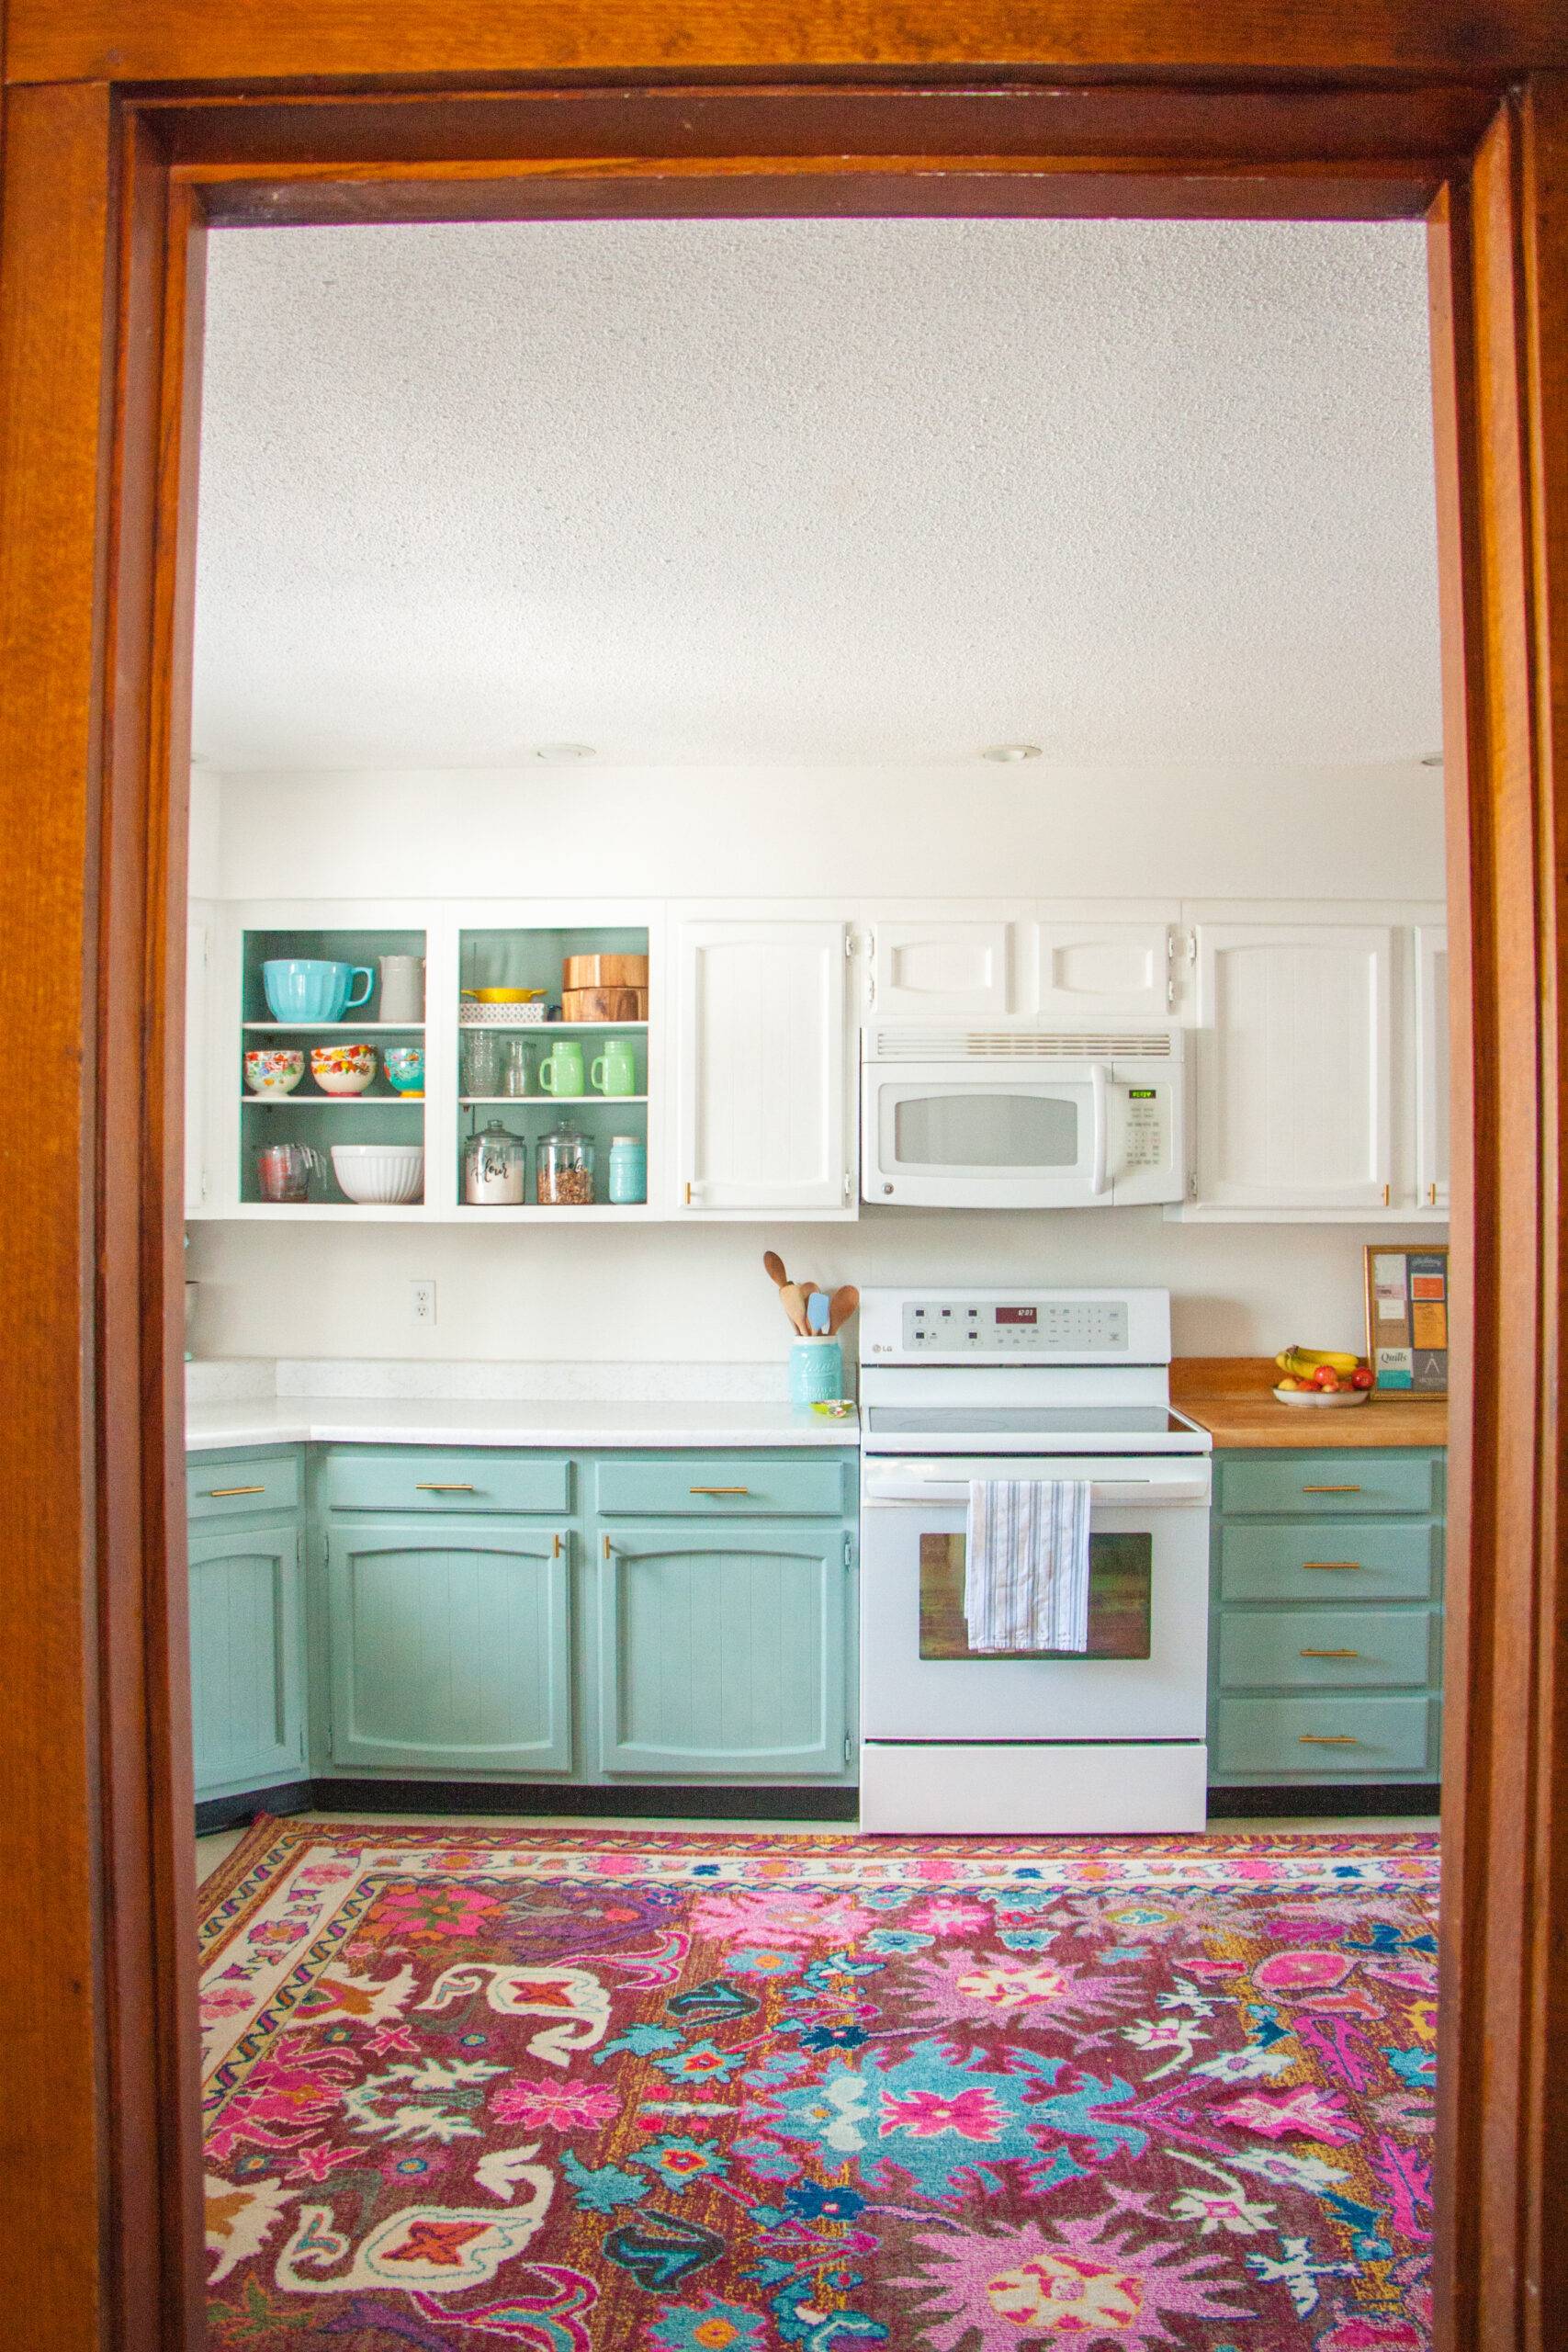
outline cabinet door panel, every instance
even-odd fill
[[[1011,1009],[1009,958],[1013,926],[1006,921],[880,919],[874,928],[873,1008],[877,1016],[1005,1017]]]
[[[197,1794],[299,1768],[303,1755],[299,1540],[298,1523],[292,1521],[240,1531],[226,1528],[192,1532],[188,1544],[193,1737]]]
[[[1100,1023],[1109,1018],[1168,1021],[1173,999],[1169,956],[1170,929],[1165,922],[1062,922],[1044,920],[1036,926],[1039,979],[1036,1015],[1065,1025]]]
[[[1421,926],[1416,933],[1417,1090],[1417,1204],[1421,1208],[1445,1210],[1450,1206],[1450,1061],[1448,933],[1445,926]]]
[[[1198,1199],[1202,1204],[1262,1209],[1382,1209],[1392,1192],[1391,933],[1388,929],[1342,926],[1205,925],[1199,928],[1200,1020],[1204,1029],[1198,1092]]]
[[[687,924],[681,931],[678,1096],[681,1158],[677,1198],[691,1212],[799,1213],[843,1210],[853,1198],[851,1127],[846,1114],[845,928],[840,922],[784,922]]]
[[[741,1531],[616,1525],[601,1540],[601,1763],[605,1771],[640,1771],[697,1776],[840,1776],[844,1769],[846,1573],[842,1534],[818,1526],[756,1526]]]
[[[461,1771],[569,1770],[571,1763],[568,1540],[564,1530],[504,1529],[468,1522],[457,1528],[409,1520],[333,1526],[328,1543],[333,1677],[332,1750],[334,1761]]]

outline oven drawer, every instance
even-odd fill
[[[1402,1774],[1418,1776],[1435,1769],[1438,1702],[1427,1696],[1322,1696],[1274,1699],[1224,1696],[1216,1706],[1211,1761],[1217,1772],[1273,1779],[1334,1776],[1373,1781]]]
[[[842,1459],[802,1459],[799,1451],[779,1458],[728,1453],[705,1455],[694,1452],[671,1461],[629,1456],[599,1462],[595,1476],[596,1506],[601,1514],[674,1515],[716,1521],[760,1516],[841,1518],[849,1502],[847,1465]]]
[[[1314,1520],[1264,1523],[1230,1522],[1221,1526],[1217,1549],[1218,1598],[1223,1601],[1286,1601],[1331,1605],[1372,1600],[1432,1601],[1439,1596],[1444,1532],[1441,1522],[1342,1520],[1329,1526]]]
[[[1343,1690],[1375,1688],[1424,1690],[1439,1679],[1441,1620],[1434,1611],[1414,1609],[1292,1610],[1232,1610],[1222,1613],[1218,1629],[1218,1674],[1221,1690],[1291,1689]]]
[[[1442,1510],[1442,1459],[1435,1453],[1406,1453],[1369,1449],[1216,1457],[1218,1507],[1227,1513],[1283,1513],[1305,1515],[1430,1514]],[[1363,1410],[1377,1411],[1375,1402]]]

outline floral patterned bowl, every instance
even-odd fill
[[[400,1095],[423,1095],[424,1084],[424,1054],[423,1046],[397,1046],[387,1049],[384,1056],[384,1067],[389,1083]]]
[[[304,1052],[297,1048],[274,1047],[246,1050],[243,1058],[245,1084],[256,1095],[276,1096],[289,1094],[299,1084],[304,1071]]]
[[[378,1060],[376,1049],[366,1043],[319,1046],[310,1051],[311,1072],[318,1087],[326,1094],[355,1095],[364,1092],[372,1083],[377,1073]]]

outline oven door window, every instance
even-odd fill
[[[919,1537],[920,1599],[919,1655],[922,1660],[1009,1664],[1028,1657],[1049,1657],[1069,1662],[1147,1659],[1151,1655],[1153,1535],[1147,1532],[1091,1533],[1089,1641],[1086,1652],[981,1652],[970,1648],[964,1604],[966,1544],[964,1533],[927,1532]]]
[[[903,1169],[1075,1171],[1083,1159],[1087,1097],[1076,1091],[1055,1091],[976,1088],[896,1092],[892,1103],[893,1164]]]

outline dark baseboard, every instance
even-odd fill
[[[280,1817],[310,1809],[316,1801],[312,1781],[299,1781],[255,1791],[198,1802],[196,1806],[196,1833],[200,1836],[250,1824],[262,1812]]]
[[[341,1778],[331,1777],[207,1802],[197,1806],[197,1835],[250,1822],[261,1811],[281,1815],[309,1810],[383,1815],[437,1813],[464,1817],[536,1813],[543,1815],[660,1817],[740,1821],[772,1819],[853,1822],[858,1816],[858,1788],[840,1786],[825,1788],[784,1784],[736,1785],[682,1784],[609,1786]]]
[[[1440,1787],[1438,1783],[1312,1785],[1289,1784],[1211,1787],[1207,1792],[1210,1820],[1259,1816],[1326,1816],[1364,1817],[1436,1814],[1439,1809]]]

